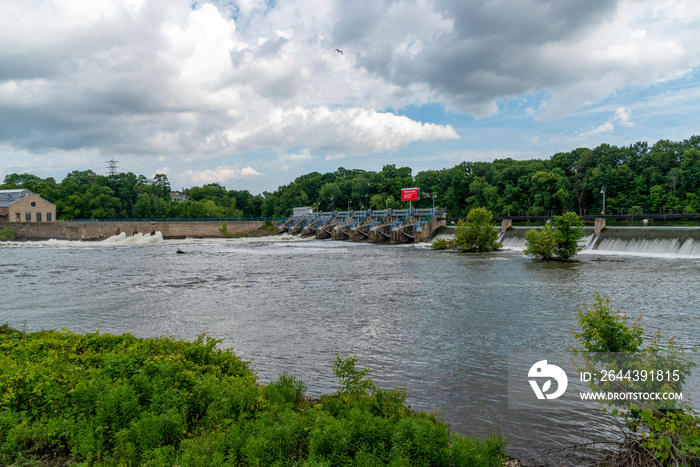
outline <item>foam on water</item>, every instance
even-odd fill
[[[164,242],[163,235],[159,230],[152,234],[147,234],[137,233],[132,236],[128,236],[123,232],[100,241],[64,240],[52,239],[41,241],[0,242],[0,246],[7,247],[14,247],[57,248],[84,248],[107,247],[121,246],[144,245],[156,245]]]
[[[632,240],[628,239],[610,238],[606,238],[595,242],[588,248],[580,253],[582,254],[607,255],[618,255],[679,258],[700,258],[700,243],[696,242],[692,239],[688,239],[682,242],[677,239],[657,239],[653,240],[645,239]]]

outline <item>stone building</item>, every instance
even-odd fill
[[[16,189],[12,190],[0,190],[0,222],[51,222],[56,220],[56,207],[55,205],[26,189]]]

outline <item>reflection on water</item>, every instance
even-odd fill
[[[649,334],[658,329],[689,347],[699,342],[694,328],[698,318],[700,258],[616,257],[622,261],[595,261],[596,256],[583,256],[580,263],[544,263],[532,261],[517,250],[480,255],[458,254],[413,247],[279,238],[258,239],[166,241],[145,237],[127,246],[129,240],[102,242],[49,242],[0,244],[0,279],[4,285],[0,311],[0,321],[31,330],[66,327],[74,331],[130,332],[138,336],[172,335],[192,340],[204,330],[254,363],[261,379],[268,380],[283,370],[302,376],[313,394],[327,393],[337,388],[331,372],[334,353],[359,355],[361,365],[370,366],[376,382],[383,387],[405,386],[413,409],[440,410],[453,429],[478,435],[498,428],[505,433],[513,454],[523,454],[539,448],[587,439],[607,423],[598,411],[519,411],[507,409],[507,361],[511,352],[559,352],[574,344],[570,331],[576,326],[576,310],[584,303],[591,303],[595,291],[611,297],[613,305],[634,316],[643,314]]]

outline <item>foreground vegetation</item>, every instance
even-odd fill
[[[646,214],[700,212],[700,135],[686,140],[677,142],[661,140],[652,145],[642,141],[624,147],[602,144],[594,149],[580,148],[552,155],[549,159],[520,161],[507,158],[486,162],[463,162],[451,168],[421,171],[413,176],[411,168],[386,165],[379,172],[341,168],[326,174],[314,172],[302,176],[272,192],[253,195],[245,190],[228,190],[217,183],[182,190],[190,200],[182,203],[170,200],[170,184],[166,175],[158,174],[152,179],[130,173],[102,176],[89,170],[71,172],[59,184],[52,178],[43,179],[32,174],[9,174],[0,189],[26,188],[56,204],[58,219],[100,218],[262,217],[289,216],[297,206],[318,206],[319,210],[407,207],[398,200],[401,188],[419,187],[423,196],[413,207],[428,208],[433,204],[446,208],[451,216],[465,217],[472,208],[484,207],[496,215],[551,215],[573,210],[580,215],[601,213],[605,191],[607,213]]]
[[[645,392],[682,392],[683,385],[696,363],[689,357],[696,349],[686,350],[672,339],[664,339],[658,333],[644,346],[644,332],[641,325],[641,317],[630,324],[620,310],[616,312],[611,309],[609,298],[604,298],[596,293],[593,307],[584,306],[577,315],[580,329],[572,331],[580,346],[573,351],[584,355],[584,359],[591,368],[603,366],[620,372],[653,369],[674,369],[679,377],[676,381],[670,380],[662,383],[649,380],[639,381],[628,387],[624,387],[625,380],[611,381],[590,381],[590,386],[595,391],[624,392],[630,390]],[[614,405],[602,408],[622,420],[621,441],[612,440],[601,445],[600,466],[700,466],[700,418],[691,406],[664,401],[665,408],[656,407],[661,403],[646,401],[642,403],[617,401]]]
[[[4,325],[0,329],[0,465],[161,465],[165,466],[262,465],[337,466],[345,465],[448,466],[501,466],[504,456],[504,440],[498,435],[483,441],[456,435],[433,414],[412,412],[404,405],[405,391],[378,389],[367,375],[368,369],[356,369],[357,357],[337,357],[333,370],[340,383],[337,393],[311,401],[305,395],[306,385],[294,376],[284,375],[267,385],[260,385],[246,363],[229,351],[217,349],[217,341],[202,335],[195,343],[170,338],[140,339],[129,335],[91,334],[79,335],[66,331],[21,332]]]

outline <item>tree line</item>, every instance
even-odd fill
[[[263,200],[262,196],[254,196],[245,190],[228,190],[216,183],[184,190],[189,201],[181,202],[171,200],[171,187],[166,175],[158,174],[152,179],[131,173],[121,173],[107,176],[99,175],[90,170],[70,172],[59,184],[52,178],[42,179],[32,174],[11,174],[6,176],[0,189],[24,188],[36,193],[56,205],[58,219],[68,220],[73,219],[167,218],[258,217]]]
[[[496,215],[554,215],[572,211],[580,215],[601,213],[604,199],[606,213],[643,214],[696,212],[700,211],[700,135],[678,142],[661,140],[650,146],[646,141],[620,147],[603,143],[594,149],[582,148],[555,154],[548,159],[518,160],[507,158],[486,162],[463,162],[449,169],[420,171],[414,177],[411,168],[386,165],[379,172],[341,168],[325,174],[314,172],[303,175],[274,191],[253,195],[245,190],[229,190],[216,183],[183,190],[190,200],[182,203],[170,200],[170,185],[166,175],[160,174],[151,179],[131,173],[103,176],[89,170],[71,172],[60,183],[28,174],[13,174],[6,176],[2,188],[27,188],[56,204],[58,219],[94,218],[283,217],[290,215],[294,207],[307,206],[322,210],[405,208],[400,199],[400,189],[411,187],[419,187],[423,196],[413,207],[424,208],[434,205],[446,208],[450,216],[465,217],[472,208],[484,207]]]

